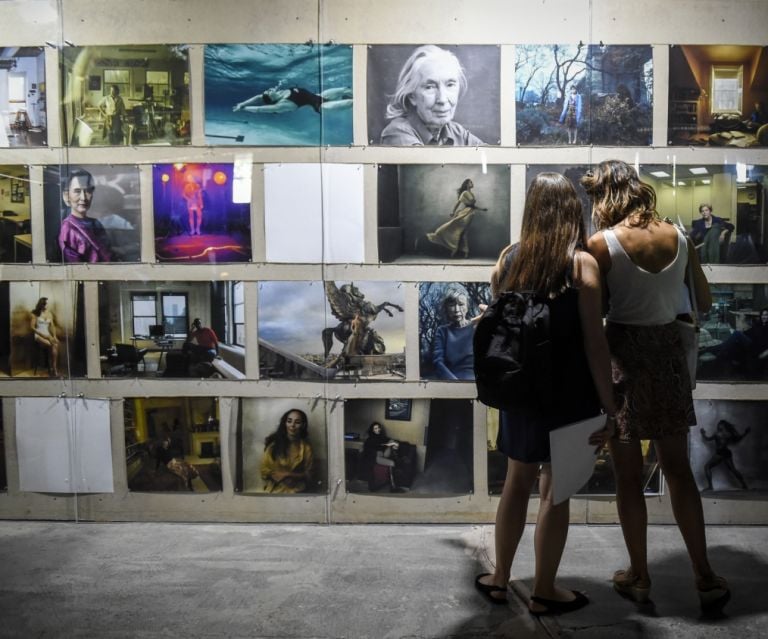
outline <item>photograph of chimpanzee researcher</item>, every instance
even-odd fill
[[[345,469],[347,492],[354,493],[406,494],[416,496],[460,495],[470,493],[473,488],[472,438],[473,426],[472,400],[466,399],[413,399],[361,399],[347,400],[344,407]]]
[[[190,143],[189,69],[188,51],[185,45],[69,46],[61,49],[62,107],[62,136],[68,146],[97,146],[184,145]]]
[[[0,165],[0,262],[11,263],[23,263],[32,261],[31,201],[29,183],[29,168],[22,165]]]
[[[765,456],[768,451],[768,404],[764,401],[694,400],[694,406],[698,424],[691,428],[689,435],[689,450],[691,465],[699,490],[706,494],[711,493],[718,497],[732,496],[743,497],[748,491],[750,495],[768,492],[768,469],[765,463]]]
[[[488,165],[485,170],[480,165],[380,165],[378,173],[378,236],[379,258],[381,262],[413,263],[436,262],[495,261],[500,251],[510,242],[510,168],[506,165]]]
[[[419,324],[420,378],[456,381],[474,381],[474,360],[473,351],[474,323],[472,319],[482,314],[481,305],[487,305],[491,302],[490,285],[484,282],[424,282],[419,285]]]
[[[422,46],[402,45],[376,45],[368,48],[368,143],[394,146],[471,146],[500,144],[500,49],[496,46],[482,45],[440,46],[427,44]]]
[[[497,441],[499,430],[499,410],[488,408],[486,415],[486,421],[488,437],[488,477],[489,495],[501,495],[507,471],[507,457],[498,447]],[[596,456],[593,474],[588,481],[576,494],[584,496],[615,496],[616,486],[612,459],[607,449],[601,449]],[[644,494],[649,496],[664,494],[664,484],[652,440],[641,440],[642,466],[642,482]],[[533,492],[539,493],[538,480]]]
[[[768,259],[768,222],[764,213],[768,180],[768,165],[733,164],[661,165],[640,165],[640,179],[653,187],[657,195],[657,209],[661,214],[684,226],[696,247],[701,262],[708,264],[765,264]]]
[[[710,284],[713,302],[708,312],[699,314],[699,350],[697,376],[698,380],[759,381],[768,379],[768,284]]]
[[[145,398],[126,398],[124,404],[125,438],[127,473],[129,490],[140,492],[193,492],[198,493],[217,492],[222,490],[220,429],[218,397],[149,397]]]
[[[244,379],[245,375],[245,347],[243,282],[237,281],[187,282],[135,282],[99,281],[99,341],[102,375],[107,377],[196,378]]]
[[[284,495],[322,493],[327,490],[328,457],[327,450],[326,402],[292,398],[241,398],[239,402],[239,413],[236,429],[236,487],[239,492]]]
[[[732,149],[768,146],[768,73],[766,66],[767,46],[710,45],[672,45],[669,50],[669,81],[668,140],[670,145],[728,147]]]
[[[8,358],[2,357],[2,365],[7,362],[9,375],[23,377],[38,377],[51,378],[84,376],[86,371],[84,305],[83,286],[81,282],[60,280],[62,281],[36,281],[3,283],[0,287],[0,308],[8,304],[4,312],[0,312],[0,335],[7,335],[10,340],[8,351],[4,345],[0,349],[10,354]]]
[[[635,146],[652,144],[653,71],[651,45],[589,45],[580,44],[517,45],[515,64],[516,100],[516,141],[518,145],[588,145]]]
[[[140,262],[141,211],[138,167],[131,165],[60,165],[44,167],[44,189],[46,252],[48,261],[71,263]]]

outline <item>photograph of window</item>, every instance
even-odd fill
[[[153,165],[153,201],[156,256],[159,262],[248,262],[251,257],[250,218],[251,185],[250,170],[247,177],[238,176],[232,164],[218,164],[179,163]]]
[[[352,46],[331,44],[320,45],[310,42],[301,44],[210,44],[205,46],[205,129],[206,143],[212,145],[293,146],[346,145],[352,143]]]
[[[489,305],[491,300],[489,283],[469,282],[424,282],[419,285],[419,321],[420,375],[421,379],[434,379],[460,381],[471,381],[475,379],[474,372],[473,338],[475,325],[471,320],[481,314],[480,304]]]
[[[4,352],[9,353],[9,359],[2,362],[8,361],[9,372],[11,376],[52,378],[65,377],[82,377],[86,373],[83,283],[69,280],[55,281],[18,281],[3,283],[0,287],[0,297],[9,300],[9,308],[0,315],[7,323],[10,348]],[[0,333],[5,328],[0,322]],[[7,302],[0,300],[2,306]]]
[[[471,146],[500,144],[500,51],[498,46],[481,45],[441,46],[429,44],[416,47],[412,45],[376,45],[368,47],[367,91],[368,139],[370,145],[409,146]]]
[[[46,253],[48,262],[80,263],[125,262],[139,262],[141,255],[140,245],[141,225],[139,174],[138,167],[131,165],[58,165],[44,167],[44,192]]]
[[[652,130],[653,75],[652,48],[648,45],[579,45],[558,44],[548,45],[517,45],[515,63],[516,105],[516,140],[519,145],[587,145],[594,144],[618,146],[650,145]]]
[[[218,397],[151,397],[147,398],[126,398],[123,405],[125,434],[125,448],[128,484],[129,490],[139,492],[193,492],[197,493],[218,492],[222,490],[220,427]]]
[[[413,263],[479,260],[486,263],[495,262],[501,250],[510,242],[510,170],[508,165],[385,165],[378,165],[378,234],[379,258],[380,262]]]
[[[24,263],[32,261],[31,206],[31,200],[28,196],[29,172],[28,167],[21,165],[0,165],[0,262],[11,263]]]
[[[241,324],[240,343],[234,343],[230,317],[236,317],[234,283],[225,281],[208,282],[99,282],[99,332],[102,375],[106,377],[201,378],[241,379],[245,377],[245,343]]]
[[[472,439],[472,401],[467,399],[420,399],[404,400],[357,399],[346,401],[344,406],[345,452],[345,469],[347,492],[356,493],[406,494],[412,496],[457,495],[471,493],[473,484]],[[407,419],[392,413],[390,401],[409,402],[409,413]]]
[[[138,45],[66,47],[61,51],[62,111],[63,138],[68,146],[91,146],[179,145],[190,144],[189,68],[188,53],[185,45],[159,45]]]
[[[0,147],[38,147],[47,145],[47,129],[45,63],[45,53],[42,46],[0,47]]]
[[[701,262],[707,264],[765,264],[768,260],[768,221],[765,215],[766,189],[768,182],[768,165],[734,164],[666,165],[640,165],[640,179],[654,187],[657,197],[657,208],[660,213],[685,227],[696,247]]]
[[[327,491],[328,458],[327,449],[326,405],[324,401],[301,399],[262,399],[244,398],[239,400],[241,414],[237,421],[236,437],[238,468],[236,483],[236,491],[244,493],[262,493],[280,495],[323,493]]]
[[[372,281],[352,282],[266,281],[259,283],[259,305],[258,318],[260,377],[317,380],[330,379],[356,381],[360,379],[385,381],[402,380],[405,374],[404,290],[400,283]]]
[[[768,450],[768,430],[765,425],[768,417],[768,403],[755,401],[711,400],[695,400],[694,405],[698,426],[691,428],[689,436],[691,465],[697,485],[705,496],[744,496],[748,493],[768,493],[768,474],[765,463],[765,455]]]

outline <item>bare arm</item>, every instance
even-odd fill
[[[706,277],[703,271],[696,251],[690,238],[688,238],[688,259],[693,276],[693,293],[695,296],[699,313],[706,313],[710,308],[712,304],[712,297]],[[691,288],[688,272],[686,272],[686,284]]]
[[[610,354],[604,331],[602,317],[602,300],[600,272],[597,261],[591,254],[579,250],[576,255],[575,260],[577,267],[579,290],[578,299],[579,315],[581,321],[585,353],[599,399],[607,415],[613,417],[617,409],[614,402]],[[602,443],[613,434],[614,420],[609,417],[606,421],[603,437],[589,440],[592,443]]]

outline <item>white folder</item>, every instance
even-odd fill
[[[550,432],[550,443],[552,478],[553,503],[558,504],[568,499],[585,485],[592,475],[596,459],[595,446],[588,443],[589,435],[603,427],[605,423],[605,415],[599,415],[592,418],[562,426]]]

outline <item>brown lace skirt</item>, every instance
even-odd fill
[[[608,322],[606,330],[606,335],[611,352],[614,393],[617,405],[617,436],[620,441],[628,442],[643,439],[659,439],[686,431],[696,423],[689,377],[683,349],[675,323],[655,326],[638,326],[612,323]]]

